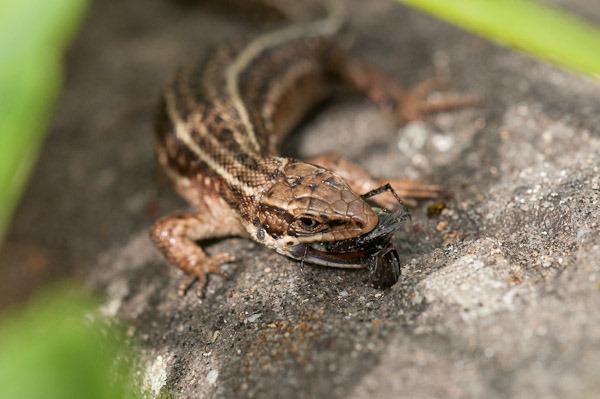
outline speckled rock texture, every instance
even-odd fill
[[[397,128],[360,96],[339,96],[311,115],[284,149],[301,157],[336,150],[381,176],[422,178],[445,186],[451,195],[440,214],[427,209],[438,202],[424,202],[411,209],[412,223],[394,239],[402,261],[402,276],[392,289],[380,291],[366,285],[367,273],[299,264],[244,239],[233,238],[210,243],[209,253],[230,251],[241,258],[230,280],[212,279],[202,302],[191,292],[182,301],[175,295],[183,274],[167,266],[148,240],[147,229],[159,215],[187,207],[161,178],[152,153],[152,117],[159,91],[179,64],[212,43],[261,30],[255,23],[197,6],[164,1],[132,0],[125,2],[96,2],[66,61],[67,78],[48,140],[30,187],[17,214],[1,256],[13,277],[3,290],[9,296],[26,269],[48,275],[75,275],[106,299],[101,311],[125,319],[142,350],[138,376],[149,398],[599,398],[600,389],[600,82],[568,73],[480,39],[390,1],[349,1],[349,26],[354,35],[353,55],[384,68],[410,86],[439,73],[450,77],[455,91],[480,95],[484,101],[478,106],[435,115]],[[595,0],[562,3],[598,22],[600,9]]]

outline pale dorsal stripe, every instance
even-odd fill
[[[199,159],[205,163],[225,180],[229,186],[234,186],[249,196],[255,196],[258,192],[257,188],[252,187],[241,181],[227,170],[224,166],[215,161],[215,159],[208,154],[195,142],[191,136],[189,128],[180,118],[176,109],[174,96],[172,92],[166,92],[165,98],[168,115],[174,124],[174,130],[175,136],[185,144]],[[204,130],[199,133],[205,137],[213,138],[205,129],[204,125],[200,123],[198,125]],[[230,156],[226,159],[236,160],[233,156]],[[219,143],[215,141],[214,143]]]
[[[341,21],[336,18],[329,18],[322,20],[310,23],[295,25],[281,29],[260,37],[249,43],[226,70],[226,81],[228,93],[230,94],[233,104],[239,115],[241,121],[246,128],[246,132],[255,152],[260,152],[261,147],[257,138],[255,129],[250,119],[248,110],[240,94],[240,90],[239,78],[245,68],[249,65],[267,49],[274,47],[301,37],[310,37],[327,36],[335,34],[339,29],[341,25]],[[241,147],[245,141],[242,137],[235,137]],[[237,131],[233,134],[243,134]],[[251,149],[246,148],[247,151]]]
[[[265,123],[266,128],[271,131],[273,130],[273,116],[276,110],[276,106],[283,95],[287,93],[292,85],[297,81],[298,77],[307,74],[307,71],[319,67],[309,60],[306,60],[298,62],[289,68],[276,84],[273,85],[267,96],[264,107],[261,111],[262,117]]]

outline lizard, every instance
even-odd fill
[[[278,155],[278,145],[314,106],[328,97],[343,83],[362,93],[399,121],[418,119],[422,113],[473,103],[471,98],[456,99],[448,103],[429,103],[424,97],[436,83],[432,79],[409,91],[388,74],[363,62],[352,59],[340,39],[340,32],[344,22],[339,13],[331,12],[321,19],[288,25],[247,40],[218,45],[202,58],[181,67],[163,93],[158,109],[156,123],[156,154],[160,165],[170,179],[176,191],[194,207],[195,211],[171,213],[158,219],[150,229],[151,239],[169,262],[188,275],[177,290],[181,297],[196,281],[199,294],[203,295],[209,274],[226,275],[221,266],[238,259],[232,254],[222,253],[208,256],[198,241],[233,236],[247,237],[286,256],[305,262],[337,267],[367,267],[356,240],[370,234],[377,238],[397,229],[406,218],[406,212],[396,212],[392,218],[380,209],[392,206],[403,208],[401,198],[431,198],[439,195],[441,187],[398,178],[390,183],[373,176],[360,166],[334,154],[321,155],[305,161]],[[388,239],[375,250],[383,274],[391,274],[382,285],[390,286],[398,280],[398,257]],[[331,248],[341,242],[349,243],[343,256]]]

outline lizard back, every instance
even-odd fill
[[[216,180],[221,191],[227,189],[232,192],[237,204],[241,196],[253,196],[270,184],[286,160],[276,156],[278,141],[316,104],[330,93],[332,80],[328,66],[336,62],[341,53],[334,37],[340,25],[329,19],[288,27],[268,33],[248,42],[233,42],[212,48],[203,58],[182,68],[165,91],[159,110],[157,123],[158,141],[157,149],[160,163],[176,175],[191,178],[200,175]]]

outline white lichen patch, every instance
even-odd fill
[[[153,360],[149,362],[145,370],[143,382],[143,391],[150,392],[157,396],[166,383],[168,374],[168,369],[170,362],[170,357],[159,355]]]
[[[206,377],[206,380],[209,385],[215,385],[217,381],[219,374],[218,370],[214,369],[210,370]]]
[[[122,278],[119,278],[110,284],[107,289],[107,300],[99,309],[102,314],[108,317],[115,317],[117,313],[121,307],[123,298],[128,294],[129,290],[129,286],[127,280]]]

